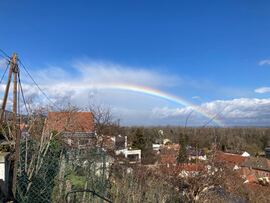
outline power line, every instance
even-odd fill
[[[1,84],[6,73],[8,69],[9,65],[9,63],[8,63],[6,68],[1,78],[0,83]]]
[[[18,60],[19,62],[22,66],[25,71],[30,78],[37,87],[39,90],[51,104],[59,110],[61,109],[47,96],[47,95],[40,87],[31,75],[30,73],[21,61],[20,59]]]
[[[0,52],[4,54],[4,56],[8,58],[9,60],[11,58],[6,52],[1,49],[0,48]]]
[[[18,90],[21,90],[22,97],[24,104],[26,110],[28,115],[29,115],[29,112],[26,102],[24,95],[23,89],[21,83],[20,74],[18,70],[18,75],[19,87],[20,89]]]
[[[204,124],[202,127],[203,129],[205,127],[210,123],[216,118],[221,115],[221,114],[228,106],[227,104],[222,110],[218,112]]]
[[[7,58],[2,54],[0,54],[0,58],[1,57],[5,59]]]

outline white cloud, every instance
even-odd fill
[[[154,114],[157,118],[161,118],[176,117],[184,117],[188,115],[191,111],[193,111],[191,107],[177,108],[160,107],[156,107],[152,109],[152,110],[153,116]]]
[[[270,99],[245,98],[238,98],[240,99],[226,100],[217,100],[215,101],[202,104],[202,107],[208,109],[209,111],[216,112],[216,113],[221,112],[221,117],[225,119],[248,119],[248,118],[252,119],[265,118],[270,119]]]
[[[201,104],[202,108],[208,111],[213,112],[218,115],[218,119],[230,125],[269,125],[270,117],[270,99],[245,98],[238,98],[240,99],[226,100],[217,100]],[[191,110],[191,107],[175,108],[170,109],[166,107],[164,108],[154,108],[152,111],[156,116],[162,119],[165,118],[185,118]],[[194,112],[193,117],[200,118],[201,116]]]
[[[138,67],[133,67],[106,62],[87,60],[82,61],[76,61],[73,66],[81,73],[83,81],[84,82],[96,84],[97,83],[125,83],[139,85],[144,85],[154,87],[163,86],[173,86],[181,84],[181,80],[179,77],[168,75],[154,71],[148,70]]]
[[[144,86],[156,88],[181,85],[182,80],[178,77],[164,74],[156,71],[140,68],[120,65],[118,64],[106,62],[89,60],[76,60],[69,69],[65,69],[58,66],[51,66],[32,73],[32,74],[37,80],[43,90],[54,100],[61,100],[64,98],[68,98],[74,101],[74,100],[81,105],[83,100],[88,100],[89,94],[98,91],[101,93],[98,89],[99,84],[104,84],[108,85],[113,84],[124,84]],[[40,92],[32,85],[33,83],[29,80],[24,81],[25,96],[36,96]],[[115,96],[120,98],[127,103],[128,103],[126,94],[120,94],[119,92],[115,95],[110,95],[105,98],[109,101],[116,100]],[[104,90],[101,94],[105,95]],[[136,102],[140,104],[140,101]]]
[[[136,67],[124,66],[117,64],[105,62],[97,62],[90,60],[85,60],[83,61],[76,61],[67,69],[57,66],[53,66],[51,65],[46,68],[40,69],[31,70],[31,73],[38,83],[40,87],[44,90],[51,100],[56,102],[57,104],[70,102],[83,108],[88,105],[90,95],[94,95],[95,99],[104,104],[112,106],[117,115],[124,116],[123,120],[130,120],[124,123],[132,123],[132,121],[138,124],[142,121],[141,118],[151,117],[151,110],[153,103],[157,105],[169,103],[166,101],[149,96],[133,92],[120,91],[114,90],[99,89],[97,84],[126,84],[144,86],[155,88],[162,88],[170,86],[175,86],[181,84],[182,80],[175,76],[168,75],[155,71]],[[44,105],[49,103],[39,90],[35,86],[31,80],[27,79],[26,75],[22,75],[24,92],[26,97],[32,97],[35,103]],[[139,115],[144,115],[139,119]]]
[[[270,87],[261,87],[254,90],[256,93],[264,94],[262,93],[269,93],[270,91]]]
[[[259,61],[258,65],[259,64],[261,66],[266,65],[270,65],[270,59],[268,59],[264,60]]]
[[[76,79],[74,76],[74,74],[72,74],[67,70],[64,69],[64,68],[57,66],[51,66],[51,65],[47,67],[36,72],[34,72],[35,79],[36,78],[38,78],[38,81],[42,84],[50,84],[65,82],[76,81]]]
[[[168,101],[141,94],[114,90],[96,90],[92,88],[86,88],[101,83],[126,83],[136,85],[147,86],[155,88],[166,88],[166,86],[180,86],[184,83],[181,78],[176,77],[164,74],[156,71],[105,62],[97,62],[89,60],[85,61],[77,61],[68,70],[57,66],[52,66],[32,73],[41,87],[53,101],[71,102],[82,107],[87,106],[90,94],[94,94],[98,99],[101,102],[112,107],[115,114],[126,124],[148,125],[155,124],[183,124],[188,114],[192,111],[191,107],[176,108]],[[243,125],[247,124],[259,124],[257,125],[269,124],[270,116],[270,99],[257,99],[242,98],[231,100],[217,100],[201,104],[201,108],[204,108],[207,112],[220,113],[219,118],[232,125],[237,124]],[[33,84],[25,80],[23,85],[26,97],[33,96],[39,98],[37,101],[43,104],[49,103],[36,88]],[[194,112],[188,121],[192,125],[201,125],[208,120],[199,114]],[[261,92],[266,91],[259,88],[255,92]],[[200,99],[197,95],[193,99]],[[4,87],[0,86],[0,89]]]

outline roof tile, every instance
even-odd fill
[[[48,133],[52,131],[63,132],[72,132],[70,133],[79,132],[92,132],[94,131],[94,127],[93,114],[90,112],[49,112],[47,118],[45,122],[45,128],[43,132]]]

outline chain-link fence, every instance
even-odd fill
[[[109,166],[112,161],[101,148],[94,147],[86,149],[72,148],[68,147],[58,140],[52,139],[48,142],[38,142],[28,137],[21,140],[20,151],[20,157],[18,171],[16,199],[19,202],[33,202],[38,203],[55,202],[59,203],[63,202],[67,202],[71,203],[76,202],[100,202],[107,201],[109,170]]]

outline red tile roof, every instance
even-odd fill
[[[180,147],[180,145],[178,144],[170,144],[166,145],[162,145],[161,147],[161,151],[165,152],[164,153],[168,152],[169,153],[174,153],[175,151],[179,151]]]
[[[169,154],[161,154],[160,157],[160,164],[176,164],[177,160],[177,156],[176,156]]]
[[[84,133],[88,132],[92,132],[94,131],[94,127],[93,114],[90,112],[49,112],[47,118],[45,122],[45,127],[44,132],[47,133],[54,131],[61,132],[73,132],[71,133],[80,132],[84,132]]]
[[[163,164],[176,164],[176,160],[179,152],[180,147],[179,144],[171,144],[169,145],[165,145],[161,147],[160,154],[160,163]]]
[[[231,164],[240,165],[246,160],[246,157],[240,156],[242,155],[234,154],[227,153],[221,152],[217,152],[216,157],[216,161],[226,162]]]
[[[199,172],[204,170],[205,169],[204,165],[200,164],[195,164],[191,163],[189,164],[183,164],[169,165],[159,165],[159,170],[164,174],[166,174],[172,176],[176,176],[183,171],[188,172]]]
[[[202,171],[204,169],[204,165],[203,164],[199,164],[191,163],[189,164],[178,164],[177,166],[179,170],[190,171],[188,172]]]
[[[253,169],[262,170],[270,172],[270,161],[268,159],[264,158],[248,157],[250,158],[248,158],[243,162],[242,166],[245,167],[251,168]]]

